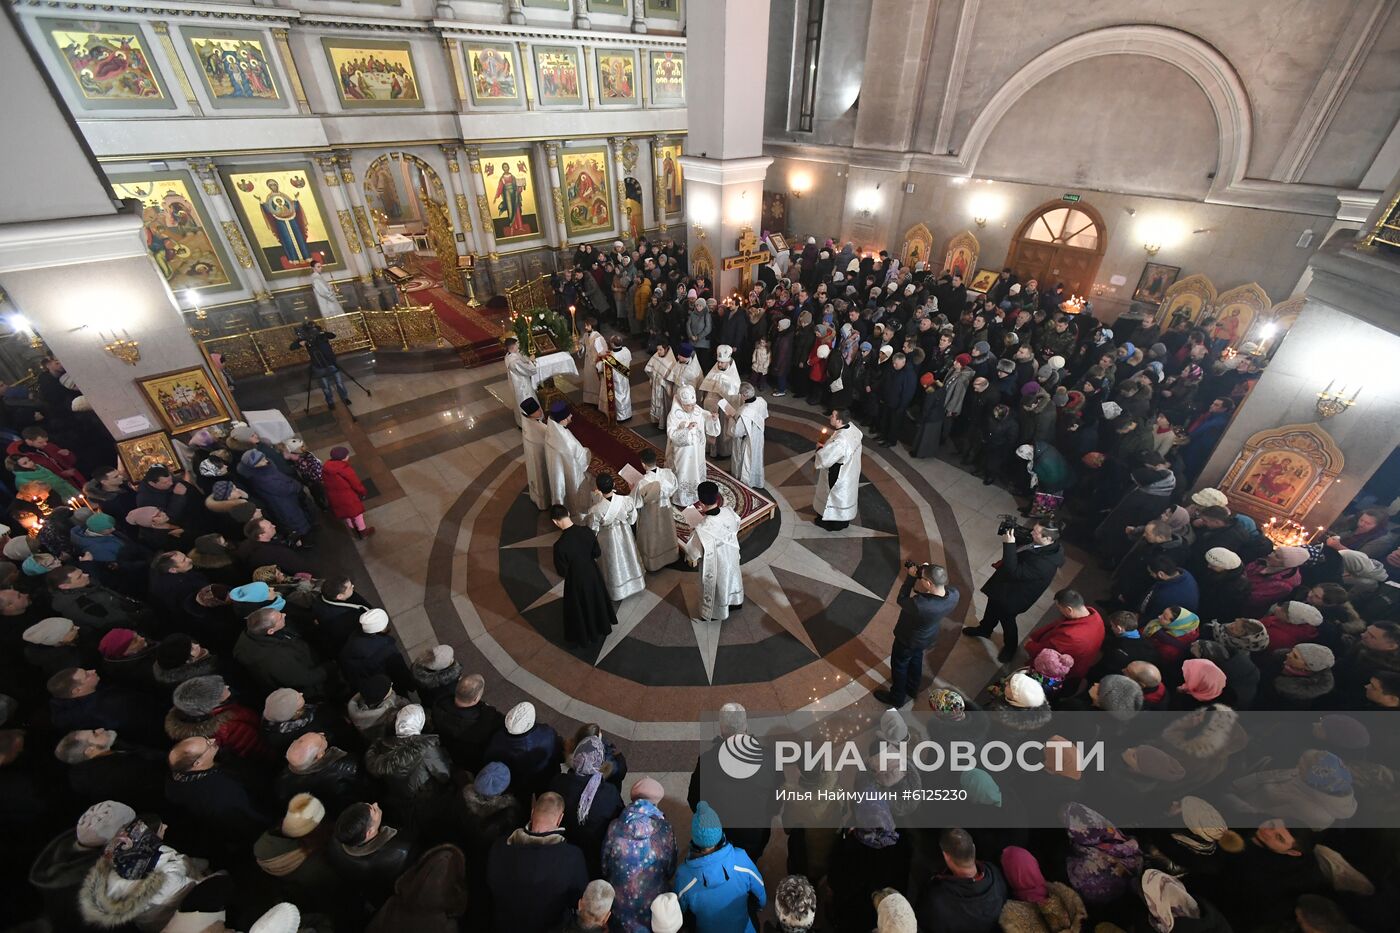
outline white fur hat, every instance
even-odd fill
[[[825,359],[829,357],[831,352],[831,347],[826,344],[820,344],[816,349],[816,355],[818,359]]]
[[[506,713],[505,724],[507,732],[512,735],[523,735],[532,729],[536,720],[536,710],[532,703],[527,701],[518,704]]]
[[[389,617],[386,611],[380,608],[371,608],[362,613],[359,619],[359,623],[364,633],[369,634],[381,633],[387,629],[389,622]]]
[[[298,908],[290,903],[284,902],[276,905],[263,914],[249,929],[249,933],[298,933],[301,927],[301,916]]]
[[[651,903],[651,930],[655,933],[679,933],[684,923],[684,918],[677,895],[672,892],[666,892],[656,897]]]
[[[426,716],[423,707],[418,704],[408,704],[399,710],[395,718],[394,728],[396,736],[403,737],[420,735],[426,723]]]

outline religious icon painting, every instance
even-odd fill
[[[644,12],[647,17],[679,19],[681,10],[681,0],[634,0],[634,2],[645,2]]]
[[[171,289],[176,292],[187,289],[215,292],[238,287],[228,272],[232,267],[216,234],[210,231],[205,210],[190,174],[183,171],[166,172],[110,177],[111,189],[117,199],[134,199],[139,201],[143,226],[142,236],[150,256]]]
[[[643,191],[641,183],[634,177],[628,176],[623,179],[623,186],[625,195],[624,208],[626,215],[624,219],[626,232],[635,241],[641,238],[644,230]]]
[[[977,271],[967,288],[971,291],[986,294],[996,282],[999,275],[998,271],[994,269],[985,268]]]
[[[536,206],[535,181],[529,150],[521,150],[501,153],[481,153],[481,166],[491,212],[491,223],[497,244],[538,237],[540,233],[540,224]]]
[[[611,230],[613,225],[610,197],[611,185],[609,178],[607,150],[593,150],[564,150],[560,152],[561,165],[564,181],[565,223],[567,232],[571,236]]]
[[[683,177],[681,162],[682,148],[679,142],[656,147],[658,189],[661,200],[660,208],[664,214],[681,213],[684,208]]]
[[[55,52],[64,63],[64,72],[71,83],[78,105],[85,110],[120,109],[174,109],[176,105],[165,92],[141,28],[137,23],[40,19],[39,23]]]
[[[466,42],[463,47],[466,58],[469,92],[472,104],[478,107],[518,107],[522,101],[517,53],[513,45],[506,43],[478,42]]]
[[[1160,304],[1165,297],[1167,291],[1175,282],[1180,274],[1181,268],[1147,261],[1131,300],[1149,303],[1155,305]]]
[[[279,91],[265,37],[261,32],[241,30],[203,30],[187,29],[183,32],[213,106],[217,108],[248,107],[284,107],[285,103]]]
[[[683,106],[685,102],[685,53],[669,51],[653,51],[649,53],[650,69],[650,103],[659,106]]]
[[[597,82],[599,106],[623,106],[639,104],[639,95],[636,79],[636,52],[601,48],[596,50]]]
[[[132,481],[138,483],[143,479],[150,468],[156,466],[166,466],[173,474],[180,474],[183,469],[168,435],[162,431],[149,434],[116,441],[116,449],[122,465]]]
[[[221,168],[220,172],[262,270],[270,278],[287,278],[308,273],[313,259],[320,259],[328,270],[339,269],[341,265],[317,190],[312,167],[308,162]]]
[[[399,41],[356,39],[342,39],[323,37],[322,42],[332,71],[341,105],[348,109],[419,108],[424,107],[413,62],[410,43]]]
[[[208,372],[201,365],[190,368],[136,379],[139,388],[167,430],[173,434],[191,431],[229,420],[229,413]]]
[[[578,48],[570,46],[540,46],[533,47],[539,103],[543,106],[579,106],[585,103]]]

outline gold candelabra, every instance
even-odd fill
[[[1331,391],[1336,380],[1332,380],[1323,391],[1318,393],[1316,405],[1316,411],[1322,419],[1332,418],[1354,406],[1362,387],[1358,387],[1350,399],[1345,398],[1346,386],[1335,392]]]
[[[139,341],[131,339],[125,330],[120,338],[114,333],[103,346],[104,350],[118,359],[130,365],[135,365],[141,358]],[[99,339],[107,339],[102,337],[99,331]]]
[[[1298,523],[1288,519],[1280,521],[1276,518],[1271,518],[1259,531],[1277,547],[1288,547],[1305,546],[1313,543],[1318,536],[1323,532],[1324,526],[1318,525],[1315,531],[1309,532],[1305,527]]]

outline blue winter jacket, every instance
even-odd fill
[[[756,898],[757,908],[761,910],[767,902],[763,879],[749,856],[726,842],[718,849],[708,854],[690,857],[676,872],[675,886],[683,911],[694,919],[695,933],[756,933],[749,912],[749,896]]]

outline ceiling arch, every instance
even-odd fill
[[[1020,97],[1047,77],[1072,64],[1105,55],[1140,54],[1170,63],[1188,74],[1203,91],[1216,117],[1218,153],[1216,175],[1211,184],[1211,194],[1218,196],[1244,181],[1252,142],[1252,119],[1248,93],[1233,66],[1217,49],[1194,35],[1177,29],[1143,24],[1131,24],[1094,30],[1069,39],[1040,54],[1015,73],[998,90],[975,119],[957,157],[968,172],[973,172],[992,131]]]

